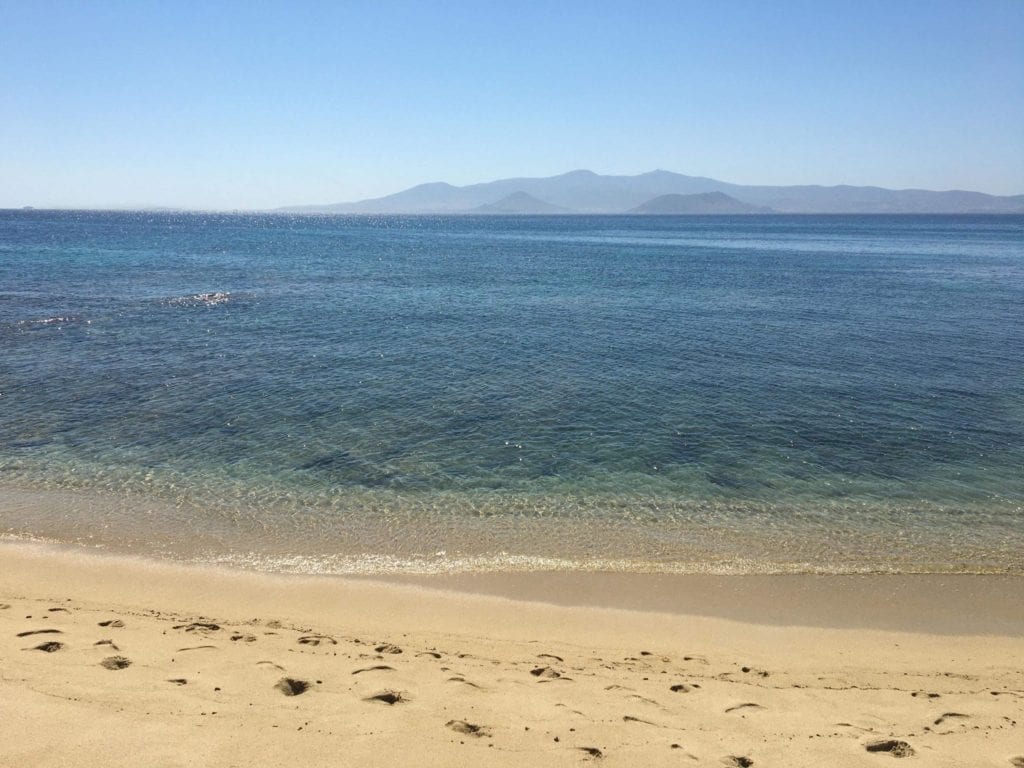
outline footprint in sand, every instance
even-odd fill
[[[282,666],[270,661],[261,661],[257,662],[257,666],[268,667],[278,671],[285,671],[285,668]]]
[[[756,674],[761,677],[766,678],[770,676],[770,673],[764,670],[757,669],[747,666],[741,667],[741,672],[746,673],[744,674],[752,673]]]
[[[117,651],[121,649],[111,640],[107,639],[95,641],[94,646],[109,646],[113,650]]]
[[[427,656],[431,657],[435,659],[441,659],[442,655],[439,653],[431,651],[425,651],[415,654],[418,656]]]
[[[54,607],[47,609],[49,613],[50,612],[69,612],[68,609],[61,607]]]
[[[1009,761],[1010,765],[1014,768],[1024,768],[1024,756],[1011,757]]]
[[[538,667],[530,671],[530,674],[536,677],[544,679],[556,679],[561,677],[561,673],[550,667]]]
[[[725,713],[729,713],[735,711],[743,709],[763,709],[762,705],[754,703],[746,702],[748,703],[742,703],[728,708],[724,710]]]
[[[111,619],[99,622],[98,621],[98,626],[104,627],[115,628],[123,628],[125,625],[123,621],[119,619]]]
[[[653,699],[635,693],[630,695],[626,698],[632,699],[648,704],[649,704],[661,707],[660,703]]]
[[[32,630],[20,632],[16,636],[20,638],[39,634],[58,634],[62,633],[61,630],[55,629],[40,629],[36,630]]]
[[[701,685],[697,684],[677,684],[670,686],[669,690],[673,692],[682,693],[688,693],[695,689],[699,689]]]
[[[577,749],[584,752],[589,756],[596,759],[602,758],[603,754],[602,750],[596,747],[578,747]]]
[[[584,713],[578,710],[574,709],[563,703],[556,703],[555,706],[557,708],[562,708],[566,709],[573,714],[577,715],[581,717],[588,717]]]
[[[202,645],[198,646],[178,648],[177,652],[184,652],[197,650],[210,649],[217,649],[217,647],[213,645]]]
[[[297,696],[303,694],[309,689],[310,685],[307,681],[287,677],[281,679],[275,684],[274,688],[278,690],[287,696]]]
[[[63,643],[55,641],[49,641],[36,646],[30,650],[37,650],[49,653],[56,652],[64,647]]]
[[[11,605],[9,604],[4,603],[0,603],[0,610],[6,610],[11,608]]]
[[[321,635],[306,635],[299,638],[297,642],[300,644],[313,646],[315,647],[321,645],[337,645],[337,641],[332,637]]]
[[[935,725],[940,725],[947,720],[956,718],[959,719],[965,719],[969,718],[969,715],[956,712],[947,712],[943,714],[932,723]]]
[[[399,647],[392,644],[387,643],[376,646],[374,649],[377,653],[400,654],[404,651]]]
[[[455,676],[448,678],[446,682],[452,682],[461,683],[468,686],[478,689],[482,688],[477,684],[467,680],[463,677],[459,676]]]
[[[368,672],[377,671],[394,671],[394,668],[386,665],[377,665],[369,667],[361,668],[354,671],[350,674],[355,675]]]
[[[461,720],[451,720],[446,723],[446,727],[456,732],[475,737],[482,737],[489,736],[490,732],[486,727]]]
[[[371,702],[378,701],[390,705],[394,705],[398,703],[402,703],[408,701],[400,692],[392,691],[388,690],[365,698],[364,701]]]
[[[233,641],[255,642],[257,639],[254,635],[248,634],[234,634],[229,638]]]
[[[869,743],[865,747],[866,751],[876,753],[887,753],[897,758],[903,758],[912,756],[916,753],[911,746],[905,741],[899,740],[884,740]]]
[[[130,666],[132,662],[128,658],[121,656],[114,656],[103,659],[99,664],[106,669],[111,670],[122,670]]]
[[[723,758],[722,763],[731,768],[749,768],[754,765],[754,761],[748,757],[744,756],[735,756],[731,755]]]
[[[222,628],[218,625],[213,623],[203,622],[192,622],[187,624],[175,625],[173,629],[181,629],[187,632],[208,632],[217,631]]]
[[[665,727],[661,725],[648,720],[629,715],[625,715],[622,719],[624,723],[625,722],[632,722],[659,727]]]
[[[180,686],[186,685],[188,681],[184,678],[174,678],[172,679],[168,679],[167,682]]]

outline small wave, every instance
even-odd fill
[[[4,532],[0,534],[0,544],[5,545],[20,545],[29,544],[55,546],[63,546],[65,543],[57,539],[28,533],[22,533]]]
[[[177,297],[169,299],[166,303],[179,306],[205,306],[209,307],[216,306],[229,302],[232,298],[231,292],[216,291],[214,292],[204,292],[191,295]]]
[[[16,323],[17,326],[30,328],[37,327],[55,327],[59,329],[66,325],[90,325],[91,321],[75,315],[70,315],[66,316],[57,316],[39,319],[23,320]]]
[[[385,554],[342,555],[266,554],[255,552],[216,553],[207,552],[185,559],[200,565],[227,567],[260,572],[332,576],[374,576],[528,572],[585,572],[648,573],[686,575],[859,575],[957,573],[983,574],[988,573],[1016,573],[1012,568],[926,567],[896,564],[836,564],[801,562],[775,562],[747,559],[666,562],[641,559],[592,558],[580,559],[504,553],[451,556],[444,552],[428,555],[397,556]]]

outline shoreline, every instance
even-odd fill
[[[0,542],[35,542],[72,547],[89,547],[113,556],[148,557],[181,563],[279,573],[378,578],[462,575],[546,572],[661,574],[671,577],[939,575],[1024,576],[1024,540],[1018,532],[980,526],[969,543],[926,518],[916,522],[912,535],[894,528],[894,521],[874,530],[859,530],[836,522],[765,531],[753,520],[741,527],[728,527],[725,520],[641,522],[626,524],[609,519],[565,520],[553,517],[512,516],[497,526],[490,517],[455,516],[393,519],[378,514],[322,516],[306,514],[291,518],[278,509],[265,520],[251,510],[208,514],[191,502],[180,508],[162,498],[78,490],[48,490],[0,486],[0,504],[7,510],[10,522],[0,532]]]
[[[0,562],[13,560],[23,567],[45,561],[86,574],[105,569],[170,578],[249,579],[299,591],[310,584],[425,593],[436,599],[459,598],[503,601],[571,610],[609,610],[735,621],[752,625],[908,632],[942,635],[995,635],[1024,637],[1024,575],[1013,573],[940,572],[934,573],[788,573],[623,571],[594,569],[508,570],[355,573],[264,571],[231,562],[195,562],[93,549],[69,543],[0,538]]]
[[[263,583],[265,588],[300,591],[315,588],[362,589],[426,595],[435,600],[458,599],[507,602],[550,609],[612,611],[741,622],[745,624],[782,627],[905,632],[940,635],[1024,637],[1024,575],[997,573],[701,573],[583,570],[495,570],[439,572],[318,573],[267,571],[226,563],[193,562],[106,551],[58,542],[0,539],[0,562],[17,562],[17,571],[45,563],[74,571],[76,582],[109,569],[133,581],[143,574],[158,581],[197,580]]]
[[[830,577],[711,577],[667,579],[647,602],[624,608],[637,583],[652,584],[650,575],[517,575],[502,586],[497,578],[393,580],[264,574],[180,565],[49,547],[0,545],[0,719],[9,737],[0,749],[1,765],[281,765],[572,765],[703,765],[868,766],[913,753],[932,766],[1009,765],[1024,752],[1024,641],[1019,604],[999,602],[1014,586],[949,578],[941,591],[935,577],[854,577],[838,589]],[[810,619],[845,606],[852,616],[875,620],[875,626],[826,627],[786,624],[785,617]],[[654,597],[686,582],[690,595],[659,603]],[[874,581],[887,581],[899,599],[878,613],[884,593]],[[965,612],[1004,634],[949,620]],[[914,621],[895,629],[881,617],[902,611]],[[947,612],[926,609],[928,601],[950,605]]]

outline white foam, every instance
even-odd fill
[[[822,574],[847,574],[912,573],[904,568],[852,567],[846,565],[834,568],[805,562],[771,562],[749,559],[731,559],[727,561],[683,562],[662,562],[628,559],[589,559],[583,560],[504,553],[489,555],[463,555],[449,556],[443,553],[402,557],[376,553],[312,556],[300,554],[270,555],[256,552],[240,553],[210,553],[197,556],[194,562],[204,565],[233,567],[264,572],[318,575],[436,575],[441,574],[551,571],[731,575]]]
[[[229,302],[232,296],[231,292],[215,291],[213,292],[204,292],[191,295],[172,298],[167,303],[175,305],[196,306],[215,306]]]

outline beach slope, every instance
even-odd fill
[[[9,766],[329,766],[354,765],[633,766],[887,766],[894,759],[927,766],[1008,766],[1024,764],[1024,641],[1018,633],[975,635],[896,631],[865,627],[823,628],[761,624],[754,609],[747,620],[593,607],[571,607],[394,584],[327,578],[281,577],[90,556],[50,549],[5,544],[0,554],[0,765]]]

